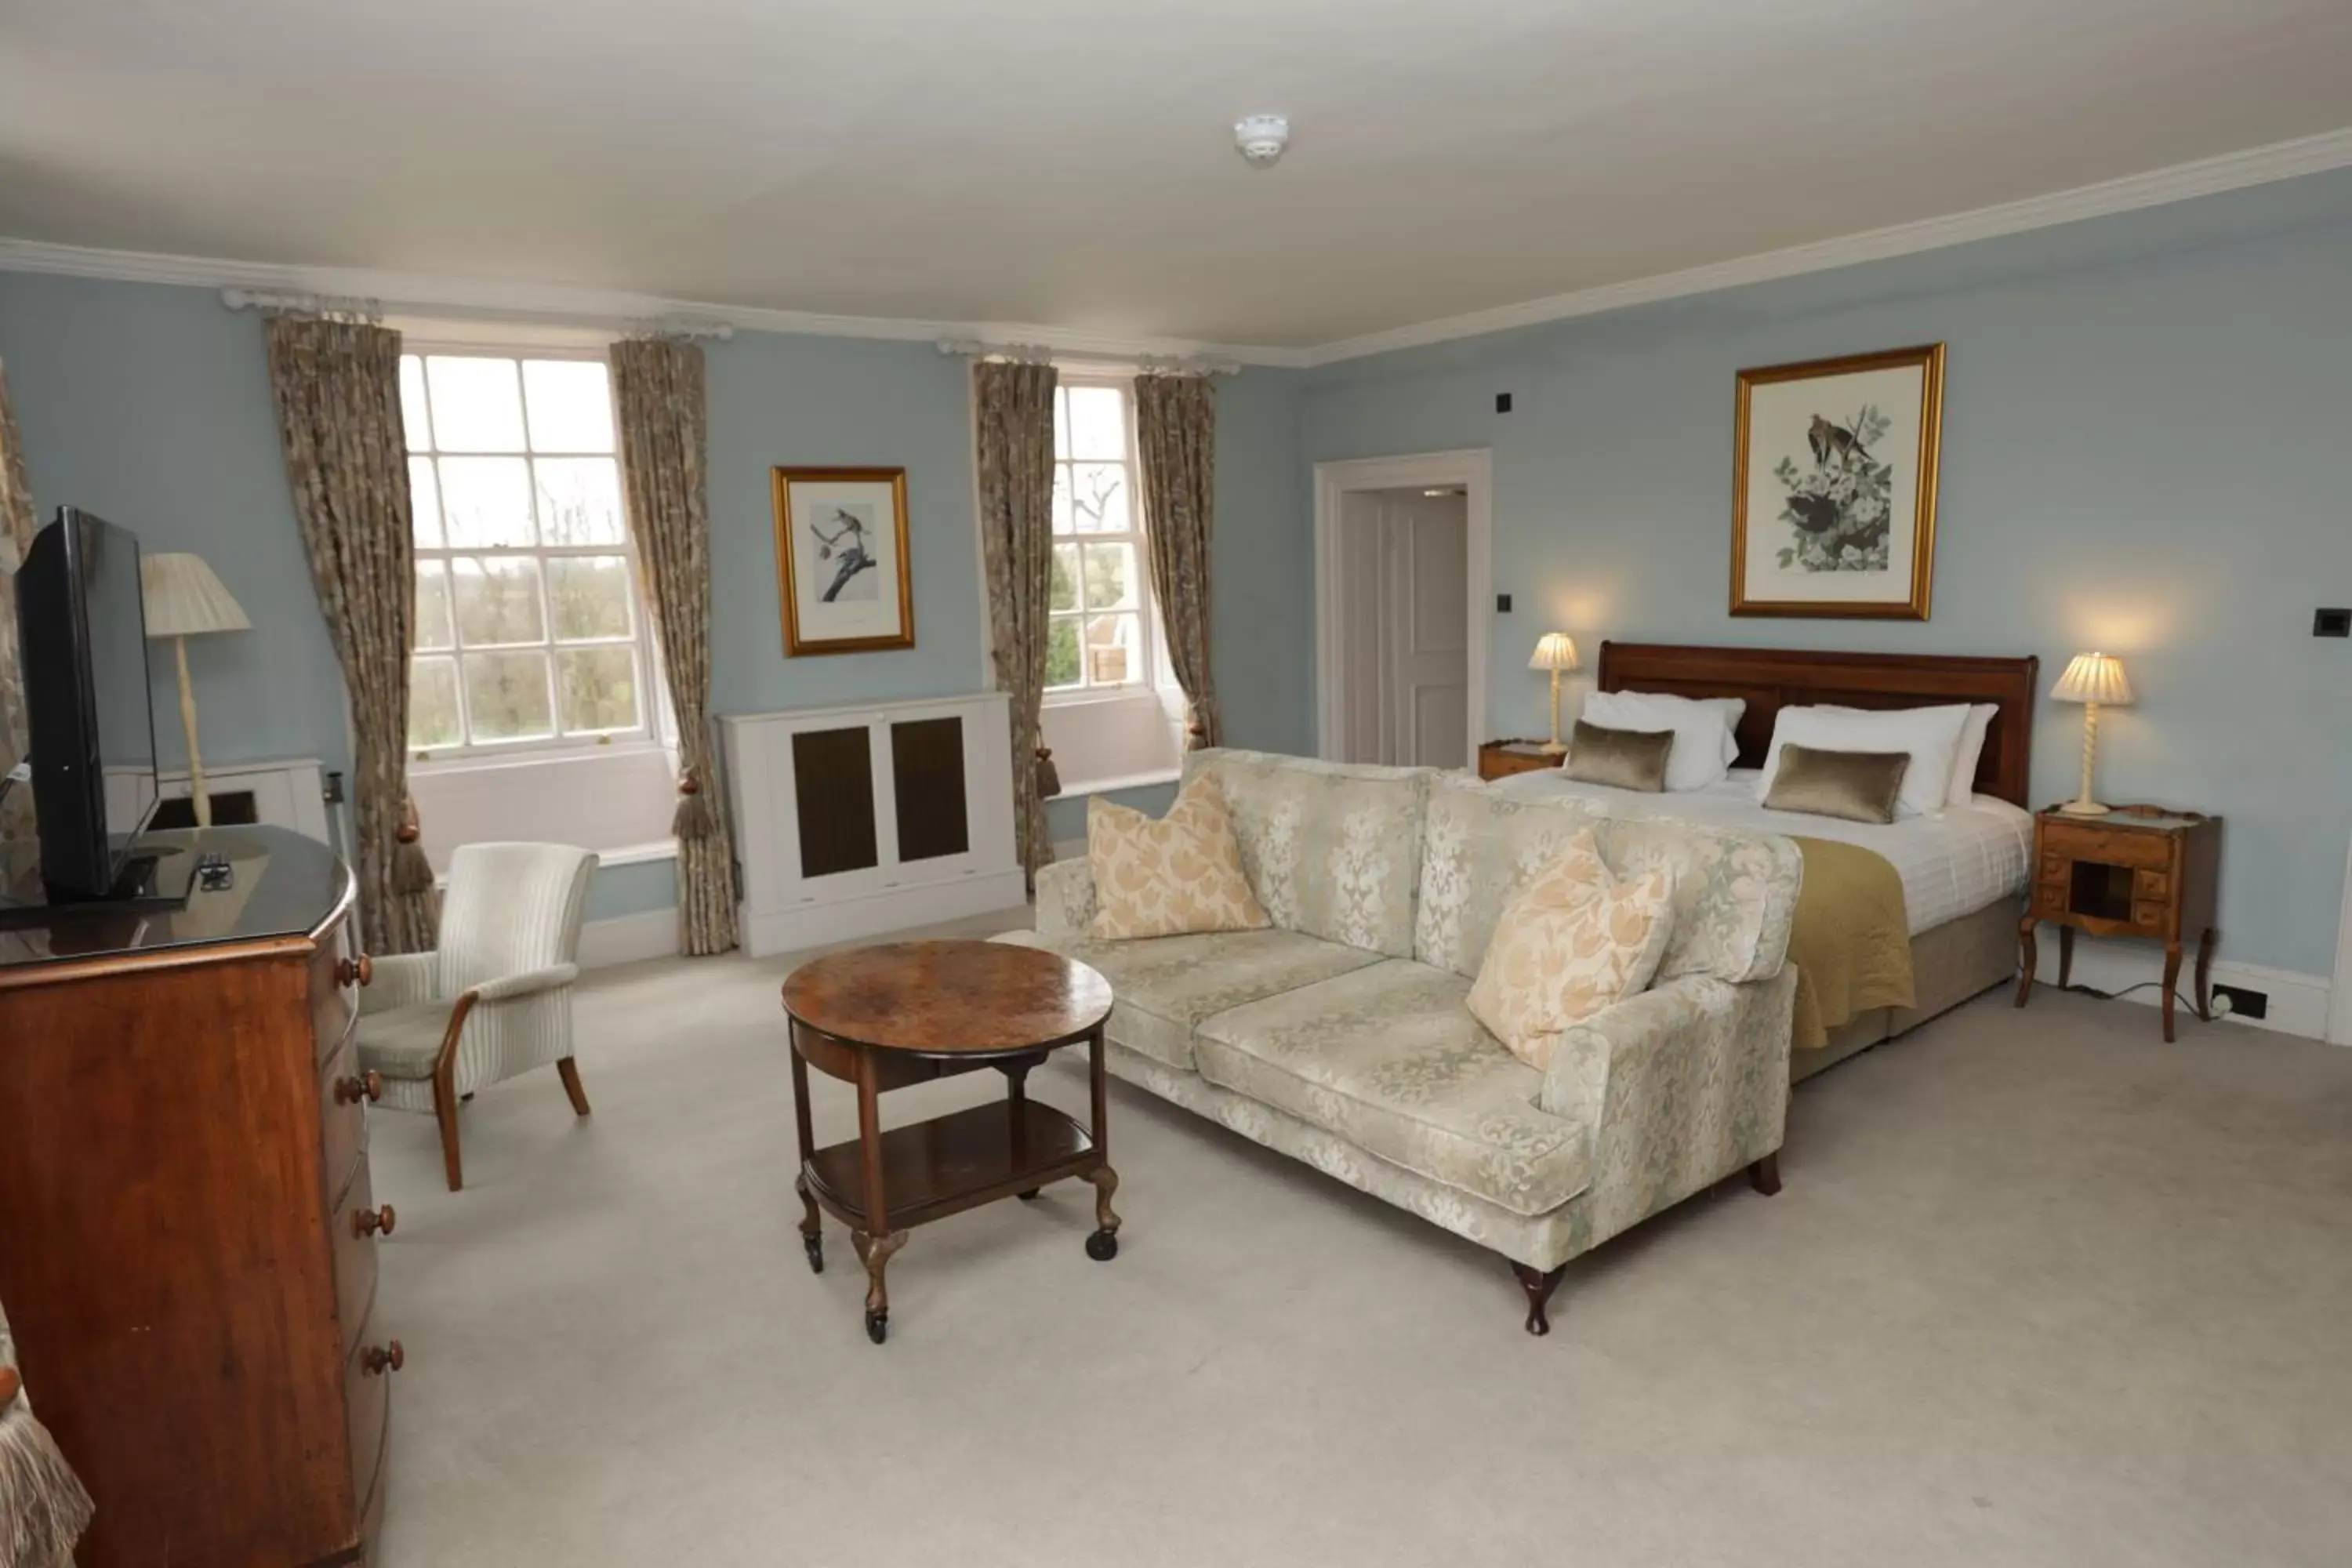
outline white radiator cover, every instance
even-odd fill
[[[1008,700],[1002,692],[967,696],[722,717],[719,721],[729,805],[741,869],[741,936],[750,954],[766,956],[1023,905],[1027,886],[1018,860],[1013,821]],[[795,736],[847,730],[864,731],[871,780],[874,850],[870,863],[814,875],[803,868],[801,783],[795,768]],[[903,859],[894,785],[894,731],[899,726],[943,720],[961,724],[965,850]]]

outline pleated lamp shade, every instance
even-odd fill
[[[201,556],[191,553],[164,553],[142,556],[142,584],[148,637],[181,637],[250,629],[250,622],[236,601]]]
[[[1558,632],[1546,633],[1539,640],[1528,665],[1530,669],[1559,671],[1578,669],[1579,666],[1578,653],[1572,639],[1568,634]]]
[[[2132,691],[2121,662],[2114,657],[2095,651],[2075,655],[2051,692],[2053,700],[2106,705],[2126,705],[2133,702]]]

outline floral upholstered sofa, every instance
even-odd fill
[[[1507,1257],[1528,1296],[1529,1332],[1547,1332],[1546,1303],[1568,1259],[1742,1168],[1770,1192],[1784,1125],[1795,971],[1783,963],[1801,864],[1790,840],[1670,822],[1607,819],[1576,801],[1511,800],[1462,773],[1332,763],[1252,752],[1209,750],[1188,758],[1187,773],[1213,769],[1226,796],[1245,875],[1274,923],[1269,930],[1111,942],[1089,939],[1095,888],[1085,858],[1055,863],[1038,876],[1036,928],[996,939],[1053,949],[1099,969],[1117,994],[1108,1030],[1113,1070],[1160,1095]],[[1669,867],[1675,875],[1671,938],[1653,987],[1562,1033],[1546,1071],[1524,1064],[1482,1026],[1464,1004],[1498,920],[1517,887],[1588,827],[1618,876]]]

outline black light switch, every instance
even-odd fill
[[[1513,405],[1513,394],[1502,393],[1496,395],[1496,412],[1503,414],[1511,413]]]
[[[2313,630],[2313,636],[2327,637],[2352,637],[2352,608],[2336,607],[2326,607],[2315,610]]]
[[[1512,596],[1508,594],[1497,594],[1496,598],[1496,612],[1506,614],[1512,612]]]

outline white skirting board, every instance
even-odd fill
[[[796,909],[754,913],[746,906],[740,911],[744,949],[753,956],[766,956],[901,931],[992,911],[1018,910],[1028,898],[1025,877],[1017,869],[884,890],[861,897],[813,901]]]
[[[2268,998],[2266,1016],[2257,1020],[2232,1014],[2226,1021],[2322,1040],[2327,1037],[2331,985],[2325,977],[2218,959],[2212,966],[2211,982],[2263,993]],[[2104,942],[2078,936],[2071,981],[2112,994],[2146,983],[2147,987],[2121,999],[2155,1006],[2161,1002],[2162,952],[2135,943]],[[2058,963],[2056,927],[2040,928],[2037,982],[2055,984]],[[2194,945],[2186,951],[2179,984],[2180,1017],[2194,1018]]]
[[[676,954],[678,950],[678,910],[673,906],[635,914],[588,921],[582,927],[577,961],[583,970]]]

